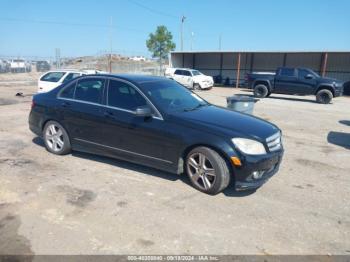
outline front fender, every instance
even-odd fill
[[[324,84],[325,83],[322,83],[318,84],[316,89],[315,96],[319,90],[324,89],[328,89],[332,91],[334,95],[335,91],[335,89],[333,85],[333,84],[328,83]]]
[[[210,138],[209,136],[205,138],[188,138],[185,142],[186,146],[181,149],[181,156],[180,154],[178,173],[182,173],[184,170],[184,165],[187,154],[193,149],[197,147],[201,147],[201,146],[210,148],[214,150],[220,154],[226,161],[229,165],[230,163],[230,168],[234,168],[231,164],[231,157],[235,156],[239,158],[239,153],[235,150],[231,141],[227,141],[223,138],[210,135]]]

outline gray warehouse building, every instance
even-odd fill
[[[205,74],[213,76],[217,79],[221,78],[223,82],[227,81],[231,84],[235,84],[237,79],[243,82],[245,74],[253,71],[268,72],[274,72],[277,68],[282,66],[293,67],[304,67],[312,69],[319,74],[323,76],[334,78],[345,81],[350,81],[350,52],[248,52],[214,51],[194,51],[187,51],[185,52],[172,52],[170,56],[170,64],[172,67],[193,68],[199,70]]]

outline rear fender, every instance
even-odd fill
[[[270,80],[262,79],[256,79],[253,83],[253,87],[252,85],[253,89],[256,85],[262,84],[267,86],[270,91],[271,89],[271,85],[272,87]]]

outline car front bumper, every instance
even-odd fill
[[[335,89],[334,96],[334,97],[338,97],[343,95],[343,88],[337,88],[339,89]]]
[[[214,83],[206,82],[200,82],[201,89],[209,89],[213,87]]]
[[[235,177],[235,189],[238,191],[254,189],[258,188],[268,181],[268,180],[278,172],[283,156],[284,151],[282,149],[277,152],[271,153],[261,156],[245,156],[242,160],[242,167],[235,167],[234,173]],[[256,171],[263,172],[262,176],[258,179],[254,179],[252,174]]]

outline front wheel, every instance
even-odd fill
[[[333,95],[331,91],[326,89],[321,89],[323,90],[318,91],[316,95],[316,101],[319,103],[324,104],[328,104],[332,101],[333,97]]]
[[[46,148],[49,152],[59,155],[63,155],[68,154],[71,150],[71,146],[69,137],[65,129],[58,122],[54,121],[48,121],[45,126],[43,132],[43,136]]]
[[[217,194],[224,190],[228,185],[230,181],[230,174],[229,169],[225,160],[215,151],[209,148],[205,147],[197,147],[192,150],[188,155],[186,159],[186,171],[192,185],[197,189],[202,192],[213,195]]]
[[[201,90],[201,88],[199,84],[198,83],[194,83],[193,85],[193,89],[196,90]]]

